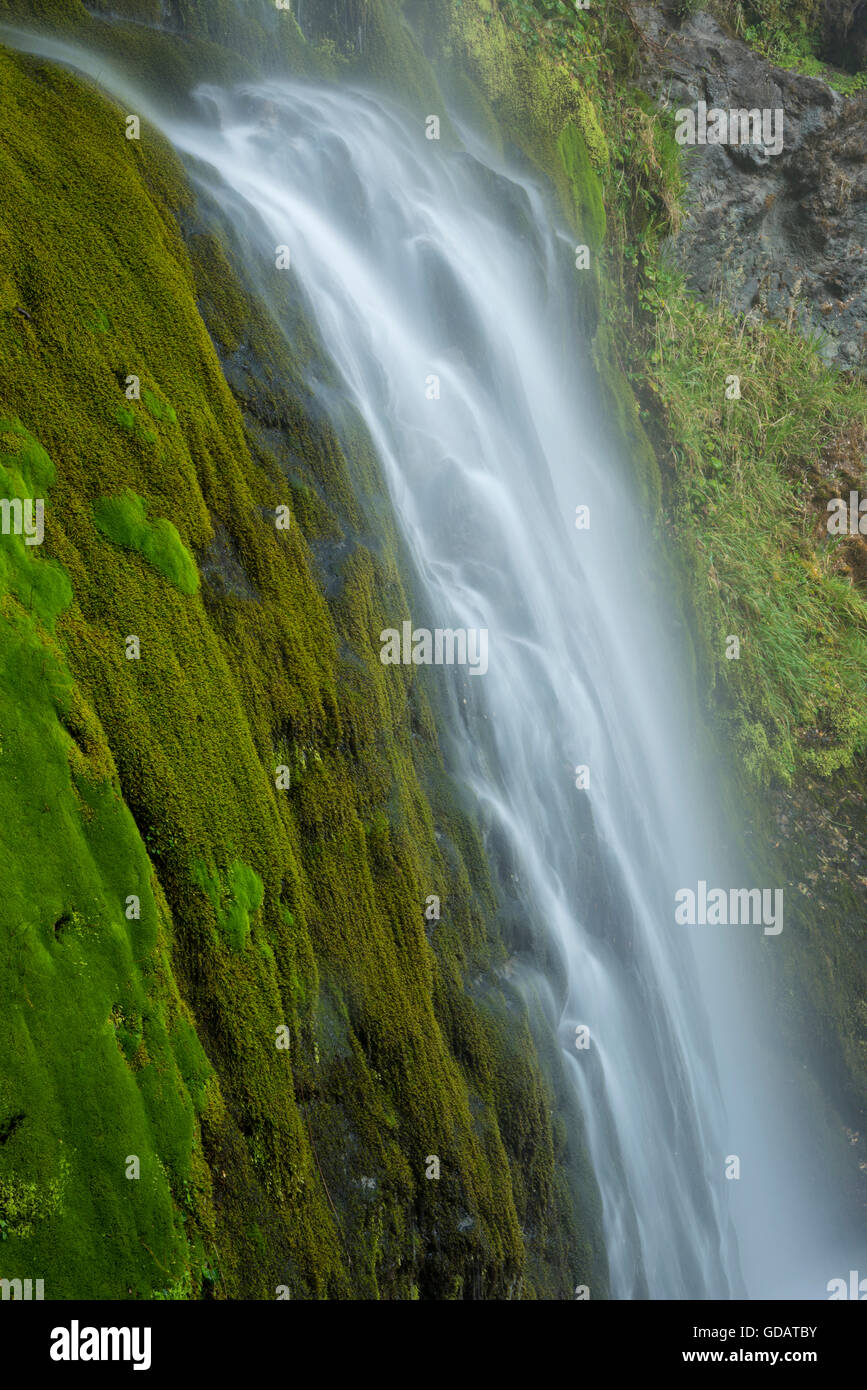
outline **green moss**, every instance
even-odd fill
[[[34,1182],[28,1182],[12,1177],[0,1177],[0,1239],[6,1240],[13,1236],[26,1237],[32,1234],[34,1224],[54,1216],[62,1207],[65,1168],[65,1164],[60,1176],[49,1180],[41,1186]]]
[[[99,745],[99,732],[49,631],[72,598],[71,586],[57,564],[9,543],[4,539],[0,697],[3,733],[0,755],[0,820],[13,832],[2,835],[7,884],[0,916],[0,987],[3,1069],[0,1085],[0,1120],[15,1116],[0,1150],[0,1223],[8,1272],[43,1269],[52,1297],[70,1296],[83,1286],[104,1297],[122,1287],[146,1294],[154,1264],[184,1268],[192,1257],[176,1228],[172,1183],[189,1166],[192,1137],[190,1106],[159,1020],[180,1009],[177,993],[164,985],[165,945],[144,849]],[[0,428],[3,466],[8,476],[46,491],[55,472],[46,451],[18,425],[5,420]],[[142,907],[135,925],[123,919],[126,894],[136,894]],[[131,1184],[124,1174],[128,1154],[139,1157],[143,1177]],[[102,1259],[106,1233],[115,1249],[110,1275]],[[149,1083],[158,1072],[163,1079],[158,1106]],[[48,585],[34,578],[42,569],[53,576]],[[138,1233],[147,1231],[149,1249],[143,1250]],[[83,739],[75,745],[66,725]]]
[[[184,545],[174,524],[164,517],[151,522],[147,516],[147,503],[128,488],[123,494],[113,497],[101,499],[94,509],[94,519],[100,531],[117,545],[137,551],[152,565],[183,593],[191,595],[197,592],[199,585],[199,576],[194,560]]]
[[[264,888],[261,880],[254,870],[237,860],[228,867],[225,887],[218,875],[210,873],[204,864],[195,861],[192,871],[192,878],[208,896],[214,909],[218,924],[232,949],[239,952],[244,950],[250,932],[250,917],[261,908],[264,895]]]
[[[176,1019],[170,1033],[171,1045],[183,1080],[197,1113],[201,1113],[206,1103],[207,1087],[213,1072],[195,1030],[187,1019],[181,1016]]]
[[[247,308],[245,300],[238,288],[223,246],[214,235],[196,235],[190,242],[196,274],[196,279],[200,305],[220,350],[227,356],[232,355],[240,345]]]
[[[385,672],[375,639],[392,611],[409,609],[400,579],[399,544],[374,452],[358,422],[346,421],[346,453],[329,424],[310,418],[306,378],[330,379],[303,311],[288,298],[273,310],[294,328],[288,338],[243,282],[245,256],[210,208],[206,227],[173,156],[150,131],[140,143],[123,140],[115,108],[68,74],[0,54],[4,131],[0,296],[32,314],[3,320],[3,410],[29,424],[58,464],[43,555],[19,557],[28,570],[64,575],[60,598],[33,606],[11,592],[0,658],[8,695],[34,694],[26,744],[19,713],[4,728],[23,761],[0,766],[0,778],[32,843],[50,843],[43,880],[22,865],[10,873],[4,936],[14,959],[0,970],[7,1047],[38,1008],[36,1051],[21,1046],[8,1075],[8,1111],[39,1115],[0,1149],[0,1174],[51,1188],[62,1156],[71,1164],[62,1207],[9,1250],[8,1273],[44,1268],[59,1295],[196,1297],[219,1262],[218,1296],[270,1298],[286,1282],[295,1297],[376,1297],[565,1294],[593,1255],[568,1212],[556,1249],[549,1228],[567,1209],[553,1204],[555,1149],[548,1102],[526,1037],[508,1062],[522,1104],[492,1084],[508,1038],[485,1028],[465,981],[504,959],[479,836],[459,810],[441,761],[427,689],[415,672]],[[244,600],[181,581],[220,523],[257,599]],[[308,545],[321,536],[342,537],[341,560],[324,599]],[[247,362],[243,416],[223,377],[214,344]],[[45,794],[76,838],[59,836],[18,768],[46,769]],[[448,924],[429,945],[421,908],[432,890],[448,904]],[[436,89],[413,48],[420,102]],[[16,936],[34,901],[48,926]],[[294,773],[289,790],[276,789],[273,770],[285,757]],[[102,311],[109,285],[111,313],[102,332],[79,331]],[[293,528],[279,533],[269,518],[290,500]],[[147,385],[140,405],[123,397],[131,372]],[[520,1179],[526,1151],[540,1155],[532,1185]],[[443,1180],[425,1179],[427,1154],[441,1156]],[[125,660],[129,632],[141,636],[141,661]],[[141,1182],[124,1177],[128,1154],[142,1158]],[[36,956],[23,975],[13,961],[27,943]],[[33,260],[30,247],[48,240],[58,255]],[[141,919],[124,917],[129,894],[140,897]],[[288,1028],[289,1049],[274,1047],[278,1027]],[[85,1008],[75,980],[87,968]],[[377,534],[375,556],[358,538]],[[65,189],[46,205],[43,187]]]
[[[153,419],[170,423],[177,423],[177,417],[173,407],[169,404],[161,401],[154,393],[145,388],[142,394],[142,400]]]
[[[594,167],[601,170],[609,164],[610,156],[608,143],[594,103],[586,89],[581,89],[578,94],[581,134],[590,160]]]
[[[0,536],[0,591],[14,595],[31,614],[35,613],[47,630],[52,631],[58,618],[70,602],[71,590],[68,578],[59,566],[41,558],[36,506],[46,507],[49,488],[54,479],[54,467],[46,451],[18,422],[0,418],[0,494],[11,503],[19,502],[22,506],[18,515],[10,508],[8,534]]]
[[[574,124],[566,124],[560,134],[558,140],[558,150],[572,192],[576,225],[588,244],[597,253],[604,243],[606,223],[601,184],[592,164],[583,135]]]

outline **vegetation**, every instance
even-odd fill
[[[161,573],[183,593],[190,595],[195,593],[199,586],[199,576],[194,560],[185,547],[174,524],[163,517],[152,523],[147,517],[147,504],[130,489],[117,497],[101,499],[94,511],[95,521],[100,531],[118,545],[138,551]]]
[[[0,51],[2,226],[0,253],[2,460],[9,489],[48,500],[44,546],[3,536],[3,828],[8,880],[0,915],[3,1056],[0,1139],[4,1277],[45,1272],[47,1297],[265,1297],[287,1284],[293,1297],[566,1296],[580,1279],[605,1292],[595,1193],[575,1134],[553,1121],[555,1069],[538,1059],[524,1006],[498,979],[506,955],[478,833],[456,801],[441,761],[423,672],[385,679],[372,638],[393,611],[407,611],[379,465],[358,425],[350,465],[330,427],[308,417],[302,375],[317,347],[300,310],[292,352],[235,271],[233,251],[202,225],[179,164],[151,130],[140,143],[124,139],[123,112],[68,72]],[[203,583],[193,566],[212,552],[217,527],[244,579],[244,596]],[[326,603],[316,578],[309,544],[324,536],[345,540],[346,556]],[[225,381],[215,344],[257,363],[241,410]],[[428,941],[422,909],[432,891],[444,912]],[[290,531],[273,526],[276,507],[293,507]],[[488,980],[484,1008],[467,989],[481,974]],[[441,1159],[440,1181],[425,1178],[429,1154]],[[124,394],[131,374],[141,379],[141,402]],[[275,784],[279,764],[292,768],[288,790]],[[130,634],[140,638],[140,659],[127,659]],[[65,6],[72,29],[93,23]],[[376,530],[377,554],[355,539]]]
[[[663,288],[656,286],[660,308],[647,385],[663,415],[672,444],[669,455],[671,514],[699,581],[695,597],[705,634],[710,683],[718,688],[721,712],[748,775],[757,781],[790,783],[798,769],[829,776],[867,748],[867,600],[852,578],[850,538],[828,536],[826,501],[849,493],[867,437],[867,389],[825,367],[815,347],[782,324],[736,323],[723,307],[698,304],[673,277]],[[740,659],[726,658],[726,638],[740,634]],[[726,383],[732,374],[739,376],[740,399],[726,400]]]

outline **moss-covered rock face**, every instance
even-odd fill
[[[6,875],[0,935],[3,1064],[0,1079],[0,1231],[8,1276],[51,1269],[58,1294],[86,1288],[96,1297],[126,1296],[127,1291],[150,1292],[201,1264],[203,1234],[184,1231],[185,1192],[209,1187],[194,1129],[189,1079],[205,1084],[210,1073],[170,969],[168,916],[134,820],[120,793],[116,771],[102,727],[74,679],[55,629],[72,601],[72,589],[63,567],[12,535],[3,537],[2,622],[2,825]],[[0,420],[0,462],[4,495],[36,497],[48,504],[49,528],[56,521],[50,492],[56,474],[46,451],[21,425]],[[150,1245],[153,1280],[143,1279],[143,1239]],[[172,1034],[188,1039],[183,1066],[173,1052]]]
[[[198,209],[175,157],[158,138],[125,139],[125,113],[66,71],[0,49],[0,185],[0,470],[7,498],[44,501],[44,544],[0,536],[0,683],[6,889],[0,911],[0,1219],[3,1277],[45,1275],[47,1297],[272,1297],[284,1286],[293,1297],[568,1297],[577,1282],[606,1291],[595,1187],[582,1159],[579,1117],[554,1123],[557,1045],[532,1034],[526,1010],[499,974],[508,954],[478,833],[456,799],[438,750],[434,717],[411,669],[387,680],[370,641],[392,610],[408,610],[388,502],[368,440],[355,428],[351,469],[332,429],[311,411],[302,376],[318,349],[299,309],[292,353],[244,284],[212,210]],[[168,65],[176,98],[201,55],[229,70],[235,8],[177,5],[171,20],[194,37]],[[69,3],[38,12],[81,40],[119,46],[121,33]],[[364,60],[374,72],[400,16],[372,5]],[[408,82],[425,105],[437,82],[404,30]],[[166,36],[137,24],[141,50],[156,61]],[[310,66],[337,62],[322,34],[313,54],[293,35]],[[132,4],[124,12],[154,24],[153,6]],[[424,919],[431,894],[442,901],[440,921]],[[376,553],[358,539],[376,533]]]

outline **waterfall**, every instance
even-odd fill
[[[763,1116],[764,1082],[750,1074],[749,1010],[733,986],[733,936],[675,923],[676,890],[727,872],[706,784],[685,765],[689,714],[682,688],[683,657],[656,608],[652,535],[606,427],[576,300],[576,248],[536,183],[502,167],[460,126],[462,145],[426,138],[425,128],[379,96],[332,85],[288,81],[199,91],[201,120],[163,121],[139,92],[135,108],[158,122],[184,158],[204,202],[212,201],[245,249],[249,280],[266,299],[277,247],[289,247],[292,276],[336,370],[344,401],[362,416],[379,456],[412,573],[415,610],[390,614],[389,626],[487,632],[487,669],[419,664],[415,671],[445,708],[442,743],[503,865],[527,939],[544,940],[558,985],[542,982],[530,951],[519,952],[514,979],[546,1004],[578,1102],[601,1200],[612,1297],[673,1299],[789,1294],[804,1287],[817,1244],[789,1161],[785,1129]],[[105,62],[63,42],[19,35],[10,41],[88,72],[128,100],[131,86]],[[724,1172],[728,1155],[740,1155],[753,1196],[742,1198]],[[757,1210],[767,1222],[763,1254],[741,1260]],[[340,409],[320,382],[309,380],[339,429]]]
[[[332,87],[295,84],[199,93],[211,128],[174,130],[173,139],[195,160],[194,177],[244,231],[246,250],[270,276],[276,247],[286,245],[326,349],[375,443],[426,612],[391,614],[389,625],[488,631],[489,669],[477,678],[453,668],[453,758],[487,823],[507,850],[525,902],[552,937],[569,985],[558,1019],[602,1197],[613,1294],[623,1298],[727,1295],[737,1274],[726,1246],[723,1182],[713,1183],[710,1168],[721,1120],[717,1090],[691,993],[687,937],[675,928],[667,879],[674,814],[653,804],[671,776],[653,728],[661,694],[650,689],[643,602],[633,569],[642,548],[626,487],[587,426],[591,411],[587,350],[574,315],[574,254],[533,185],[497,174],[468,154],[449,154],[377,99]],[[590,530],[575,527],[578,506],[590,507]],[[590,768],[590,788],[576,788],[578,766]],[[579,1025],[589,1028],[589,1048],[575,1048]],[[443,680],[437,668],[419,667],[419,679]]]

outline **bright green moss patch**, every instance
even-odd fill
[[[157,444],[158,436],[144,425],[134,410],[126,407],[121,407],[115,413],[116,422],[126,431],[140,441],[151,446]]]
[[[169,404],[161,401],[153,392],[145,388],[142,394],[142,399],[149,413],[154,419],[171,423],[177,423],[177,417],[173,407]]]
[[[71,600],[71,588],[68,577],[57,564],[45,559],[42,553],[47,512],[47,492],[54,479],[54,467],[46,451],[18,422],[0,418],[0,516],[5,534],[0,534],[0,592],[14,594],[50,631]],[[42,519],[39,523],[37,504],[42,508]]]
[[[219,927],[234,950],[243,951],[249,935],[251,917],[262,905],[264,890],[262,881],[253,869],[238,860],[228,867],[225,886],[219,875],[211,873],[204,864],[198,862],[193,865],[193,879],[206,893],[212,903]]]
[[[601,248],[605,235],[606,225],[601,183],[594,169],[582,134],[574,124],[565,125],[558,139],[558,150],[572,190],[575,206],[575,218],[578,228],[586,238],[587,244],[597,251]]]
[[[60,566],[17,548],[5,553],[5,593],[0,606],[0,842],[6,878],[0,913],[0,1225],[4,1277],[27,1277],[44,1270],[47,1297],[72,1297],[85,1287],[97,1297],[117,1296],[120,1290],[147,1297],[162,1268],[181,1271],[197,1260],[176,1220],[173,1187],[191,1167],[193,1136],[192,1105],[167,1040],[164,1019],[181,1017],[180,999],[167,982],[165,949],[147,856],[115,781],[98,776],[100,728],[74,688],[67,664],[47,629],[73,596],[68,579],[59,585]],[[23,429],[5,420],[0,435],[4,470],[23,483],[44,487],[53,475],[48,455]],[[43,568],[55,576],[50,587],[27,581]],[[131,1155],[141,1166],[138,1180],[126,1177]],[[134,921],[124,911],[131,894],[140,905]],[[82,747],[74,743],[66,725],[81,732]],[[110,1271],[103,1260],[106,1243],[113,1250]]]
[[[107,334],[111,329],[111,322],[109,317],[105,311],[99,309],[92,315],[91,319],[87,321],[87,325],[94,333]]]
[[[139,552],[161,573],[183,593],[191,595],[197,592],[200,580],[195,562],[183,543],[174,524],[163,516],[152,522],[147,518],[147,503],[131,490],[126,490],[122,495],[102,499],[94,509],[94,518],[99,529],[116,544]]]

